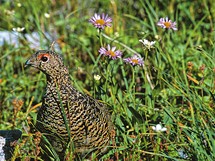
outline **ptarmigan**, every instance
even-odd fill
[[[65,154],[65,150],[70,142],[74,145],[75,153],[84,153],[96,150],[97,152],[101,152],[106,151],[106,147],[109,145],[111,137],[111,132],[113,128],[111,117],[106,106],[97,100],[76,90],[72,85],[70,79],[69,73],[67,67],[63,63],[61,56],[53,51],[49,50],[39,50],[34,54],[26,61],[25,65],[34,67],[42,71],[46,75],[47,81],[47,86],[45,91],[45,95],[43,96],[42,105],[38,112],[37,119],[36,128],[42,133],[43,133],[54,148],[57,153],[63,158]]]

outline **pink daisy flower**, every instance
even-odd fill
[[[114,60],[117,58],[121,58],[122,54],[123,53],[119,50],[116,50],[116,47],[112,47],[112,49],[109,44],[108,44],[107,48],[102,47],[99,49],[99,53],[102,55],[108,56],[108,57],[113,59]]]
[[[163,28],[171,29],[176,30],[177,30],[176,23],[177,22],[172,22],[170,19],[169,21],[167,16],[166,18],[160,18],[159,23],[158,21],[157,25]]]
[[[143,58],[142,58],[136,54],[131,57],[123,59],[126,63],[129,63],[133,65],[133,66],[136,65],[142,66],[144,63]]]
[[[113,18],[110,18],[106,13],[106,16],[103,12],[102,15],[100,15],[96,13],[95,13],[93,17],[90,18],[89,22],[93,24],[96,28],[103,29],[107,26],[111,27],[112,19]]]

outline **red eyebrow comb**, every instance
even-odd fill
[[[47,53],[43,53],[45,54],[40,54],[38,55],[38,59],[40,59],[44,56],[49,57],[51,56]]]

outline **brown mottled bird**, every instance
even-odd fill
[[[69,73],[67,67],[63,63],[61,56],[53,51],[47,50],[39,50],[34,54],[27,60],[25,65],[34,67],[42,71],[46,75],[47,81],[47,86],[45,91],[45,95],[43,96],[42,105],[38,112],[37,119],[36,128],[45,135],[48,140],[54,148],[57,153],[63,158],[65,154],[65,151],[69,143],[73,142],[75,153],[87,153],[91,151],[96,150],[98,153],[106,151],[107,147],[109,144],[111,136],[111,132],[113,128],[110,115],[106,106],[93,98],[78,91],[73,87],[70,80]]]

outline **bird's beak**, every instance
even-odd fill
[[[30,57],[29,57],[25,63],[24,67],[32,66],[32,67],[36,66],[35,61],[36,63],[36,56],[34,54]]]
[[[25,68],[29,66],[31,66],[32,63],[31,63],[30,59],[26,61],[24,66]]]

